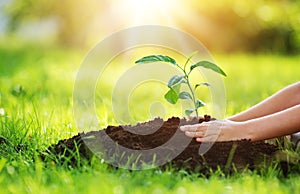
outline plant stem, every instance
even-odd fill
[[[192,98],[194,106],[195,109],[194,109],[196,113],[196,117],[198,117],[198,111],[196,105],[196,100],[195,95],[192,88],[190,83],[189,80],[189,76],[187,75],[185,69],[184,72],[186,78],[187,84],[189,88],[192,95]]]
[[[197,117],[198,117],[198,110],[196,104],[196,100],[194,92],[192,88],[189,80],[189,76],[191,72],[191,70],[187,75],[186,70],[186,66],[191,59],[196,53],[193,53],[187,60],[185,64],[184,63],[184,67],[183,69],[181,68],[183,71],[185,75],[187,83],[188,86],[192,95],[192,100],[194,105],[194,109]]]
[[[186,66],[191,59],[194,54],[192,54],[187,60],[185,64],[184,63],[184,68],[182,68],[178,65],[179,68],[184,72],[186,81],[192,95],[192,100],[194,105],[194,109],[196,114],[196,117],[198,117],[198,110],[196,104],[196,100],[195,95],[190,83],[189,78],[189,74],[192,72],[190,71],[187,75],[186,70]]]

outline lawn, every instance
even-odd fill
[[[67,138],[77,134],[78,130],[74,121],[72,105],[72,95],[76,73],[86,53],[82,51],[59,48],[44,48],[31,45],[27,46],[11,45],[7,47],[2,44],[0,48],[0,193],[153,193],[264,193],[300,193],[300,175],[296,173],[283,177],[279,171],[267,167],[262,173],[247,171],[228,176],[219,171],[213,173],[210,178],[199,177],[198,174],[188,174],[184,171],[174,172],[172,170],[164,172],[157,169],[144,171],[113,170],[97,160],[90,165],[86,165],[76,168],[65,165],[45,164],[40,159],[38,150],[42,150],[61,139]],[[285,86],[299,80],[300,74],[300,56],[284,56],[268,54],[234,54],[230,55],[220,54],[214,54],[215,61],[226,71],[228,77],[224,79],[227,96],[227,116],[237,113],[260,101]],[[112,114],[105,105],[101,109],[101,103],[106,104],[104,96],[98,96],[98,116],[101,120],[102,127],[115,122]],[[137,110],[143,108],[143,99],[147,104],[148,98],[139,99]],[[147,119],[144,112],[136,112],[142,115]],[[173,114],[177,114],[175,109]]]

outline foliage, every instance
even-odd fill
[[[12,32],[18,29],[21,24],[31,21],[43,21],[43,19],[51,18],[56,20],[59,25],[58,34],[58,39],[62,44],[70,46],[79,46],[83,45],[87,37],[87,30],[89,30],[90,23],[97,13],[98,13],[96,9],[102,9],[102,3],[96,0],[89,0],[88,2],[84,2],[69,0],[65,0],[62,2],[58,0],[15,0],[7,6],[5,10],[6,14],[9,18],[9,30]]]
[[[135,63],[140,64],[156,62],[162,62],[169,63],[175,66],[180,69],[183,74],[181,75],[175,75],[171,77],[168,83],[169,90],[164,96],[167,101],[172,104],[176,104],[179,99],[186,99],[192,101],[194,107],[190,109],[185,110],[186,115],[189,116],[194,112],[198,118],[198,108],[205,106],[205,103],[195,97],[195,90],[202,85],[207,86],[211,85],[208,83],[204,83],[196,84],[193,88],[190,82],[190,75],[195,68],[200,67],[209,69],[214,71],[224,76],[226,76],[223,70],[213,63],[206,61],[201,61],[191,65],[189,69],[186,68],[188,64],[192,58],[196,53],[191,54],[186,61],[183,68],[179,65],[177,63],[174,59],[168,56],[158,55],[152,55],[144,57],[136,61]],[[180,92],[181,84],[185,84],[189,87],[189,92],[185,91]]]
[[[269,52],[273,52],[289,54],[297,54],[300,50],[300,25],[299,21],[300,13],[300,1],[286,0],[275,1],[271,0],[246,1],[234,0],[214,0],[216,1],[205,0],[201,1],[194,0],[190,1],[182,1],[183,6],[172,12],[165,11],[170,18],[174,18],[174,25],[192,34],[204,43],[207,48],[214,50],[232,52],[232,51]],[[13,0],[6,10],[10,25],[12,30],[17,28],[21,23],[33,20],[42,20],[49,17],[56,18],[59,26],[58,38],[60,42],[66,45],[81,46],[90,35],[90,31],[94,32],[95,39],[99,41],[99,34],[103,36],[103,32],[107,29],[112,29],[110,31],[123,28],[125,24],[121,23],[123,18],[135,13],[129,13],[128,9],[123,12],[118,12],[115,2],[104,0],[100,1],[94,0],[85,1],[84,3],[80,1],[66,0],[62,2],[57,0]],[[115,10],[116,15],[107,15],[107,9]],[[141,12],[148,8],[140,7]],[[159,20],[156,24],[161,24]]]
[[[210,24],[203,31],[202,27],[200,32],[195,28],[191,29],[191,32],[201,40],[202,40],[207,47],[223,51],[236,51],[265,52],[273,52],[288,54],[297,54],[300,50],[300,24],[299,20],[300,14],[300,1],[285,0],[281,1],[264,0],[254,1],[224,0],[218,0],[214,1],[204,0],[201,4],[198,0],[194,0],[192,4],[197,12],[197,16],[204,19],[205,22]],[[194,26],[201,25],[201,20],[192,25]]]

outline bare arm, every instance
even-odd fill
[[[181,130],[184,131],[187,136],[197,138],[196,140],[200,142],[211,141],[227,141],[245,139],[250,139],[253,141],[263,140],[290,134],[294,133],[299,131],[300,127],[300,104],[294,106],[282,111],[269,115],[258,118],[253,119],[246,121],[239,122],[227,120],[220,120],[193,125],[189,125],[181,127]]]
[[[228,118],[229,120],[234,121],[243,121],[250,120],[252,119],[261,117],[281,111],[296,105],[300,104],[300,82],[291,85],[281,90],[275,94],[266,99],[265,100],[249,109],[238,114]]]
[[[300,128],[300,104],[297,105],[282,111],[273,114],[247,121],[245,123],[246,130],[250,131],[249,132],[250,137],[253,141],[260,140],[268,139],[277,137],[292,134],[298,132]]]

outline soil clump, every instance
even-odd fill
[[[274,161],[274,155],[279,150],[277,146],[260,141],[254,142],[247,140],[224,142],[219,142],[202,144],[193,139],[187,137],[179,130],[179,126],[204,122],[212,120],[211,116],[205,115],[204,117],[196,118],[190,120],[182,119],[175,117],[169,118],[166,122],[158,118],[148,122],[138,124],[134,126],[127,125],[125,126],[109,126],[103,130],[81,133],[68,139],[61,140],[56,144],[49,147],[46,151],[47,155],[51,155],[55,157],[57,162],[57,158],[66,158],[69,160],[59,162],[67,162],[71,165],[78,166],[78,160],[86,159],[89,160],[95,155],[99,156],[113,166],[118,167],[123,167],[131,169],[138,169],[157,164],[160,168],[165,169],[171,166],[176,169],[184,169],[209,175],[212,170],[220,169],[225,172],[241,171],[247,168],[251,170],[263,165],[270,165],[270,162]],[[206,148],[210,148],[203,154],[199,154],[199,150]],[[78,155],[73,153],[77,151]],[[58,157],[63,155],[65,157]]]

